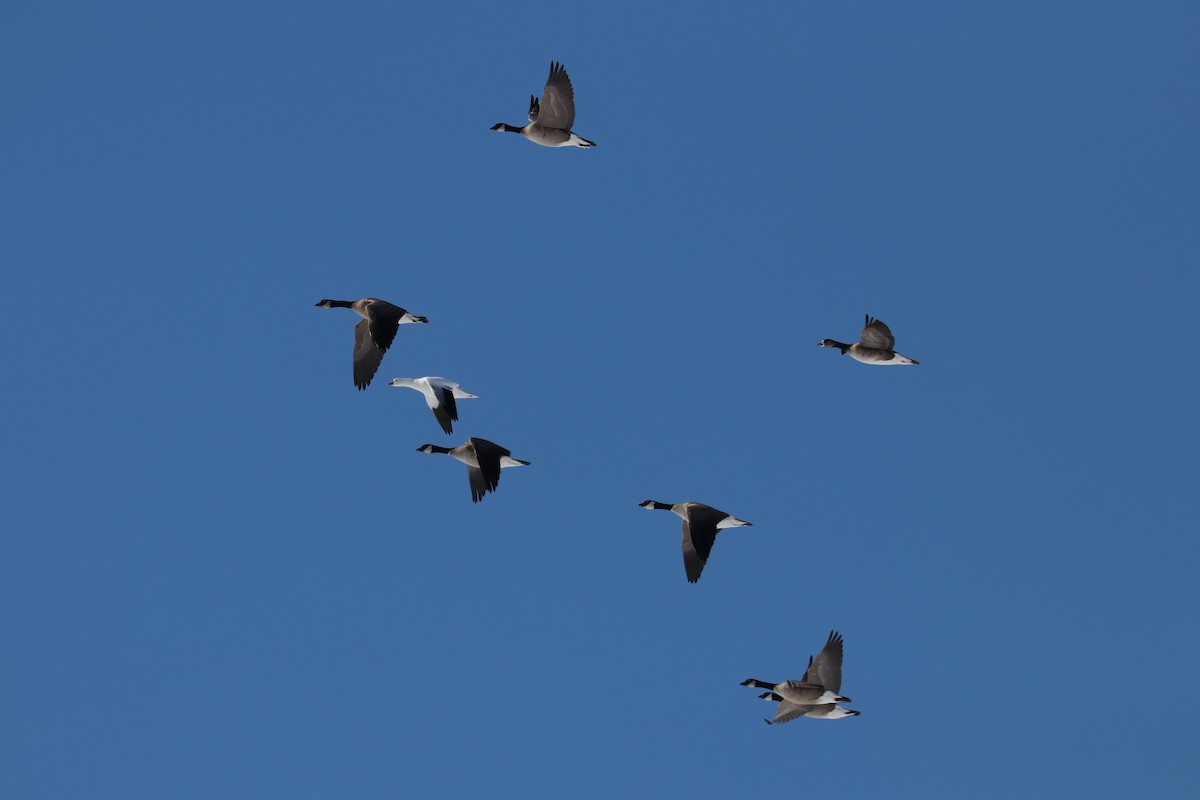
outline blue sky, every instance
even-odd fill
[[[1197,706],[1196,380],[1193,341],[1200,217],[1200,11],[1191,3],[542,4],[244,3],[10,3],[0,14],[3,161],[5,533],[1,538],[0,795],[16,798],[767,796],[816,790],[839,797],[1193,796],[1200,782],[1189,710]],[[862,717],[764,726],[771,709],[739,680],[798,677],[833,627],[846,636],[844,688]],[[368,392],[351,385],[352,313],[313,308],[319,298],[383,297],[431,320],[402,329]],[[521,121],[553,58],[567,65],[577,93],[576,131],[599,144],[593,151],[543,149],[488,127]],[[676,518],[636,507],[644,499],[705,501],[755,524],[721,534],[700,583],[685,583]],[[473,506],[461,465],[415,452],[423,442],[454,445],[473,435],[500,442],[533,466],[505,472],[499,491]],[[823,337],[854,340],[866,312],[886,320],[918,368],[875,370],[814,346]],[[414,392],[386,387],[392,376],[446,375],[476,394],[447,438]]]

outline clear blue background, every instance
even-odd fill
[[[1200,9],[1193,2],[831,3],[827,4],[8,3],[0,14],[4,376],[0,795],[7,798],[654,797],[1192,797],[1197,789],[1197,384],[1194,312],[1200,299]],[[765,727],[771,709],[739,680],[798,677],[833,627],[846,635],[845,686],[861,718]],[[383,297],[432,320],[402,329],[368,392],[351,385],[352,312],[314,309],[319,298]],[[565,62],[577,90],[577,132],[599,143],[593,151],[543,149],[488,127],[521,122],[553,59]],[[721,535],[699,585],[685,583],[676,517],[636,507],[643,499],[704,501],[755,523]],[[471,434],[499,441],[533,466],[505,472],[499,491],[473,506],[461,464],[414,452],[424,441],[455,445]],[[885,319],[919,367],[881,371],[813,346],[824,337],[854,341],[865,312]],[[453,437],[443,437],[417,393],[385,386],[391,376],[447,375],[472,392]]]

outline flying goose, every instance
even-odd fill
[[[790,703],[774,692],[764,692],[758,696],[767,701],[781,703],[777,708],[773,719],[763,719],[768,724],[781,724],[800,717],[806,717],[818,719],[838,719],[850,716],[858,716],[861,712],[849,709],[837,704],[799,705]]]
[[[444,432],[448,434],[452,433],[452,421],[458,420],[456,399],[474,399],[478,396],[462,391],[458,383],[436,376],[426,376],[418,378],[395,378],[389,382],[389,386],[410,388],[422,393],[428,405]]]
[[[682,537],[683,557],[687,579],[691,583],[697,582],[709,556],[719,529],[752,525],[751,524],[704,504],[695,502],[681,502],[673,505],[652,500],[648,500],[639,504],[640,507],[659,510],[670,510],[682,519]]]
[[[317,308],[350,308],[362,318],[355,328],[355,345],[353,355],[353,367],[354,385],[362,391],[369,385],[379,366],[383,356],[392,344],[399,325],[409,323],[428,323],[427,317],[413,315],[404,309],[382,300],[369,297],[354,301],[347,301],[324,299],[315,304]]]
[[[482,438],[470,437],[466,443],[453,448],[448,448],[431,444],[425,444],[418,448],[418,452],[448,454],[467,466],[473,502],[479,502],[488,491],[496,491],[502,468],[530,465],[530,462],[512,458],[509,450]]]
[[[860,712],[844,708],[837,702],[849,702],[849,698],[837,696],[841,686],[841,669],[843,657],[843,638],[837,631],[831,631],[824,647],[815,659],[810,656],[808,668],[801,681],[786,681],[776,685],[750,678],[740,685],[772,689],[758,697],[780,703],[772,720],[763,720],[769,724],[781,724],[802,716],[824,719],[837,719],[849,716],[857,716]]]
[[[848,355],[860,362],[873,365],[911,365],[919,362],[894,351],[895,339],[887,325],[881,321],[866,315],[864,328],[860,336],[860,341],[850,344],[846,344],[830,339],[824,339],[816,345],[823,347],[837,347],[844,355]]]
[[[583,148],[594,147],[595,143],[583,138],[571,130],[575,117],[575,107],[572,85],[565,69],[561,64],[552,61],[549,74],[541,99],[531,96],[530,107],[528,115],[529,123],[522,128],[504,123],[498,123],[492,127],[492,131],[505,131],[518,133],[534,143],[549,147],[575,146]]]

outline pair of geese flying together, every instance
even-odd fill
[[[383,356],[391,346],[401,324],[414,323],[428,323],[427,317],[414,315],[402,308],[383,300],[368,297],[355,301],[323,299],[314,305],[323,308],[351,308],[363,319],[355,327],[355,344],[353,354],[353,366],[354,382],[357,389],[364,390],[369,386],[381,363]],[[456,399],[474,399],[478,396],[463,391],[457,383],[438,376],[425,376],[418,378],[396,378],[389,382],[390,386],[411,388],[423,394],[429,407],[445,433],[452,433],[452,422],[458,420]]]
[[[837,631],[831,631],[823,650],[814,658],[810,656],[808,668],[800,681],[789,680],[779,683],[750,679],[743,681],[741,685],[770,690],[758,696],[763,699],[779,703],[773,718],[763,720],[768,724],[782,724],[800,717],[808,717],[820,719],[837,719],[859,715],[860,712],[843,707],[839,703],[850,702],[850,698],[840,695],[843,654],[843,638]]]
[[[357,389],[364,390],[369,386],[381,363],[383,356],[392,345],[400,325],[411,323],[428,323],[428,317],[413,315],[405,309],[383,300],[369,297],[354,301],[323,299],[314,305],[323,308],[350,308],[362,318],[355,328],[355,344],[353,354],[353,367],[354,383]],[[452,433],[452,422],[458,420],[456,399],[474,399],[478,396],[463,391],[457,383],[438,376],[425,376],[418,378],[396,378],[389,382],[389,386],[410,388],[422,393],[429,407],[445,433]]]
[[[427,317],[413,315],[405,309],[383,300],[368,297],[355,301],[323,299],[314,305],[323,308],[350,308],[362,318],[355,328],[355,343],[353,355],[354,383],[359,390],[367,389],[402,323],[428,323]],[[453,448],[430,444],[421,445],[418,452],[447,454],[467,466],[473,503],[479,502],[488,492],[497,490],[501,468],[530,465],[528,461],[513,458],[510,451],[491,441],[471,436],[466,443]],[[444,433],[452,433],[452,423],[458,419],[456,399],[473,399],[478,397],[461,389],[457,383],[435,375],[417,378],[396,378],[389,382],[389,386],[408,388],[421,392]]]

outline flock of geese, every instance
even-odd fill
[[[860,714],[839,704],[851,701],[840,694],[844,638],[833,630],[819,655],[809,658],[809,666],[801,679],[776,682],[748,679],[740,685],[767,690],[759,697],[778,704],[770,724],[781,724],[797,718],[838,719]],[[324,299],[315,304],[320,308],[349,308],[362,318],[356,326],[353,356],[353,383],[358,390],[368,388],[402,324],[428,323],[428,319],[381,299],[369,297],[354,301]],[[571,131],[575,119],[574,91],[564,66],[553,61],[541,98],[531,96],[527,125],[519,127],[497,122],[491,130],[517,133],[537,144],[549,147],[595,147],[595,143]],[[689,583],[698,582],[720,530],[752,524],[700,502],[666,503],[648,499],[640,504],[642,508],[671,511],[682,519],[682,545],[685,574]],[[470,436],[466,442],[453,448],[427,443],[417,449],[423,453],[448,455],[467,466],[472,502],[480,502],[487,493],[497,491],[502,468],[530,465],[529,461],[514,458],[510,450],[485,439]],[[895,338],[886,324],[868,315],[858,341],[849,344],[828,338],[816,343],[821,347],[834,348],[862,363],[872,365],[914,365],[920,363],[895,351]],[[457,400],[477,399],[455,382],[437,375],[414,378],[395,378],[387,385],[419,391],[444,433],[451,434],[458,417]]]

